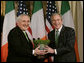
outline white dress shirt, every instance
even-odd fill
[[[60,32],[63,26],[63,24],[58,30],[58,37],[60,34]],[[56,56],[57,54],[57,53],[56,49],[54,49],[55,51]],[[56,30],[55,28],[55,36],[56,34],[57,28]]]
[[[60,32],[63,26],[63,24],[58,30],[58,35],[60,35]],[[57,54],[57,53],[56,49],[54,49],[55,51],[56,56]],[[34,50],[33,49],[32,54],[34,54]],[[55,29],[55,33],[56,35],[56,30],[58,29]]]

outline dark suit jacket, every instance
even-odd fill
[[[49,44],[50,48],[51,46],[52,48],[57,50],[57,55],[53,54],[55,58],[54,61],[57,62],[75,62],[76,61],[76,57],[74,48],[75,40],[75,33],[74,29],[67,27],[66,28],[63,24],[63,26],[60,33],[58,40],[58,44],[55,45],[55,29],[48,34],[48,38],[50,39],[51,43]]]
[[[32,62],[33,61],[32,58],[33,58],[32,51],[33,49],[31,41],[29,39],[29,43],[27,40],[24,34],[21,29],[17,26],[18,27],[16,27],[9,32],[8,39],[8,54],[7,61],[10,62]]]

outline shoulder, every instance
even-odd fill
[[[17,29],[17,27],[13,27],[15,28],[11,29],[9,33],[14,33]]]
[[[70,27],[64,26],[65,31],[70,32],[75,32],[75,30],[74,29]]]
[[[10,30],[9,35],[16,35],[18,33],[19,29],[18,27],[14,27],[14,28]]]
[[[54,34],[55,33],[55,29],[53,30],[47,34],[49,35],[47,36],[50,36]]]
[[[64,26],[64,34],[67,36],[73,36],[74,35],[75,37],[75,30],[73,28]]]

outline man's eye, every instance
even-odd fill
[[[60,19],[57,19],[58,22]]]
[[[31,22],[29,20],[26,22]]]
[[[25,22],[25,20],[22,21]]]
[[[54,19],[53,21],[55,21]]]

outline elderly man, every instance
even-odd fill
[[[50,46],[46,46],[48,47],[44,49],[47,49],[47,53],[50,53],[48,54],[52,56],[53,54],[54,57],[54,62],[75,62],[76,60],[75,52],[74,48],[75,40],[75,33],[74,29],[73,29],[69,27],[64,26],[63,23],[62,18],[60,14],[54,13],[53,15],[52,13],[51,19],[52,25],[56,28],[48,34],[48,37],[51,42],[49,45]]]
[[[33,46],[29,38],[28,39],[28,35],[26,33],[27,28],[28,29],[30,22],[30,17],[28,15],[22,14],[18,17],[17,16],[17,20],[16,23],[17,21],[17,26],[10,31],[8,37],[8,54],[7,61],[10,62],[34,62],[35,58],[34,59],[34,54],[40,55],[44,55],[45,54],[44,51],[42,51],[38,49],[39,47],[39,46],[34,50],[33,51]]]

